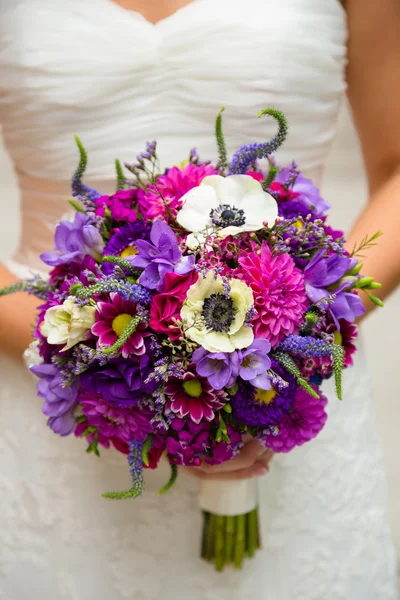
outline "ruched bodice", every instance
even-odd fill
[[[88,178],[113,179],[113,159],[132,160],[143,148],[146,140],[157,138],[161,163],[167,166],[182,160],[194,145],[204,158],[215,158],[214,122],[221,105],[227,107],[223,124],[230,152],[245,143],[265,139],[273,135],[275,123],[257,119],[258,111],[267,106],[276,106],[288,116],[291,136],[279,155],[286,161],[296,158],[304,171],[315,178],[319,177],[334,135],[339,105],[343,90],[346,32],[345,14],[339,0],[237,0],[195,0],[154,26],[137,13],[128,11],[111,0],[72,0],[58,4],[51,0],[2,0],[0,12],[0,114],[6,143],[21,179],[24,246],[18,254],[18,260],[31,264],[35,255],[50,243],[49,232],[66,206],[58,200],[68,194],[68,181],[76,165],[77,154],[72,135],[78,132],[89,152]]]

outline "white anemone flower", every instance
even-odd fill
[[[189,288],[185,302],[180,313],[185,329],[186,336],[197,343],[210,352],[230,352],[247,347],[251,344],[254,338],[252,327],[246,325],[246,319],[254,304],[253,292],[243,281],[236,279],[227,281],[213,271],[209,271],[205,277],[200,275],[198,281]]]
[[[89,332],[95,321],[96,308],[91,306],[82,306],[77,303],[74,297],[71,296],[66,299],[62,305],[51,307],[46,311],[44,320],[40,326],[40,330],[43,336],[47,338],[48,343],[56,345],[65,344],[62,350],[68,350],[79,342],[85,340]]]
[[[177,220],[180,225],[190,232],[203,232],[206,228],[215,227],[218,231],[218,236],[222,238],[244,232],[256,231],[264,227],[266,221],[269,227],[273,226],[278,216],[278,206],[276,200],[268,193],[263,190],[261,184],[252,177],[247,175],[233,175],[226,177],[212,175],[204,178],[199,186],[193,188],[182,197],[183,206],[177,215]]]

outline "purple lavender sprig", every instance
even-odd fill
[[[32,278],[27,280],[23,280],[16,283],[8,286],[0,290],[0,297],[12,294],[18,292],[22,291],[34,296],[42,300],[46,300],[49,292],[54,290],[54,286],[51,286],[46,280],[42,279],[39,275],[36,275]]]
[[[70,293],[82,301],[88,301],[93,297],[105,293],[110,293],[115,292],[124,299],[128,301],[133,301],[145,305],[150,305],[152,297],[151,293],[145,288],[139,284],[134,284],[127,281],[121,281],[116,279],[112,276],[106,276],[96,284],[86,287],[81,284],[74,284],[70,289]]]
[[[260,112],[258,116],[269,115],[273,116],[278,122],[278,133],[270,142],[262,143],[256,143],[243,146],[236,151],[229,166],[230,170],[230,174],[245,174],[251,165],[253,163],[258,159],[265,158],[276,152],[278,148],[282,145],[286,138],[288,130],[288,124],[285,116],[280,111],[273,109],[265,109]]]
[[[143,442],[133,441],[129,446],[128,462],[133,484],[129,490],[118,492],[107,492],[102,494],[103,497],[109,499],[120,499],[135,498],[141,495],[144,489],[143,466]]]
[[[278,351],[287,353],[293,356],[310,358],[319,357],[330,356],[334,353],[333,344],[321,339],[308,336],[290,335],[280,344]]]

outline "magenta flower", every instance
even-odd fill
[[[250,252],[239,259],[240,268],[235,271],[235,277],[239,277],[253,290],[255,301],[254,305],[258,314],[252,322],[255,337],[267,339],[271,344],[275,349],[283,339],[297,330],[303,321],[303,315],[307,306],[307,301],[303,276],[300,270],[296,268],[293,259],[287,254],[273,256],[267,244],[263,243],[260,255],[256,252]]]
[[[278,453],[286,453],[291,451],[295,446],[300,446],[314,438],[318,435],[325,425],[327,418],[325,410],[327,403],[327,398],[318,391],[320,398],[318,399],[312,397],[308,394],[302,388],[298,387],[296,393],[294,402],[290,412],[284,415],[278,424],[278,432],[272,430],[267,432],[262,440],[267,447]]]
[[[91,330],[93,334],[99,338],[97,344],[99,348],[106,346],[112,346],[123,332],[132,319],[136,314],[136,302],[127,301],[122,298],[116,293],[110,293],[110,301],[106,302],[98,302],[96,309],[96,320]],[[122,347],[122,357],[127,358],[134,355],[139,356],[145,353],[144,337],[147,335],[144,332],[146,328],[145,324],[141,322],[137,327],[136,331],[131,335]]]
[[[165,388],[165,392],[169,398],[169,410],[182,418],[187,416],[197,424],[204,419],[211,422],[215,416],[214,410],[218,410],[225,404],[227,399],[226,394],[222,391],[213,390],[207,379],[202,378],[187,370],[182,380],[174,377],[170,378]]]
[[[164,217],[168,220],[167,207],[175,218],[178,211],[182,206],[180,199],[191,189],[198,186],[205,177],[214,174],[219,174],[212,165],[195,165],[191,163],[184,168],[173,167],[157,179],[157,185],[149,185],[145,193],[141,193],[139,197],[139,207],[141,212],[145,218],[153,220],[157,217]]]
[[[98,432],[99,438],[114,439],[118,439],[128,444],[134,439],[143,442],[152,431],[151,419],[152,415],[149,411],[139,410],[132,408],[124,408],[109,405],[102,397],[86,390],[79,398],[79,402],[83,413],[87,418],[86,426],[96,427]]]
[[[127,223],[132,223],[137,220],[137,214],[135,208],[137,202],[138,192],[135,188],[130,190],[118,190],[112,196],[104,195],[96,199],[95,203],[97,207],[95,213],[96,215],[104,217],[106,208],[110,212],[111,216],[115,221]]]

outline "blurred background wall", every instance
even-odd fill
[[[400,395],[395,374],[398,368],[397,351],[397,344],[400,337],[400,321],[397,317],[400,310],[400,290],[387,301],[385,310],[378,310],[365,324],[364,331],[367,343],[367,350],[372,377],[378,426],[384,454],[388,485],[388,496],[391,525],[399,556],[400,558],[400,470],[398,463],[400,456],[400,437],[398,433],[400,425]],[[367,200],[367,188],[358,141],[351,120],[347,106],[344,106],[341,114],[339,132],[332,150],[324,182],[323,189],[326,199],[333,205],[332,223],[347,231]],[[0,143],[0,192],[1,196],[0,241],[0,260],[12,251],[15,246],[18,234],[18,194],[13,171],[9,159]]]

